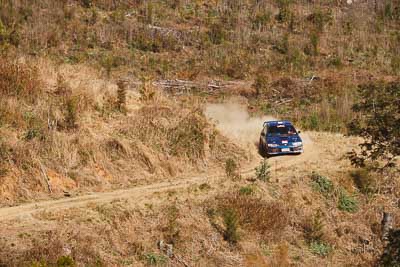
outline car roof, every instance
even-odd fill
[[[287,126],[291,126],[292,124],[291,122],[286,120],[281,120],[283,121],[268,121],[264,122],[264,127],[265,125],[272,126],[283,125]]]

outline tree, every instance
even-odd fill
[[[360,101],[353,106],[353,110],[361,115],[358,118],[354,119],[349,123],[348,128],[350,134],[362,137],[365,140],[359,145],[362,151],[358,152],[353,151],[348,154],[353,164],[360,167],[365,166],[366,161],[381,162],[385,164],[382,168],[394,166],[396,157],[400,155],[400,80],[394,82],[386,83],[382,81],[378,82],[365,84],[360,86],[358,91],[360,96]]]

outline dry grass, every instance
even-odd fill
[[[254,196],[240,195],[242,194],[225,194],[217,197],[217,209],[223,212],[227,210],[232,210],[238,217],[240,226],[260,234],[265,240],[274,241],[279,240],[288,226],[290,221],[287,208],[281,203],[276,201],[270,202],[266,201]]]
[[[9,70],[2,65],[2,80],[0,116],[1,148],[1,174],[7,181],[15,180],[12,184],[6,183],[2,185],[3,189],[20,184],[9,202],[16,201],[24,196],[32,198],[49,194],[48,181],[54,194],[58,194],[78,188],[100,188],[114,184],[129,184],[140,177],[155,175],[160,179],[186,171],[212,160],[214,166],[220,164],[227,153],[234,154],[236,147],[217,133],[202,113],[201,106],[195,99],[187,99],[185,103],[172,101],[161,94],[157,88],[151,88],[152,93],[144,98],[127,91],[121,91],[116,84],[112,83],[106,88],[95,83],[82,85],[82,81],[75,71],[68,68],[57,71],[51,71],[52,65],[47,65],[45,70],[40,69],[46,76],[46,83],[40,79],[43,74],[30,67],[37,61],[22,63],[3,61],[11,66]],[[95,71],[84,73],[82,79],[86,80],[88,75],[98,80]],[[14,178],[19,172],[32,179]],[[18,87],[16,92],[10,85]]]
[[[4,0],[0,10],[0,202],[5,205],[63,195],[63,191],[81,192],[100,191],[173,177],[180,173],[215,167],[223,168],[227,158],[243,159],[243,152],[209,125],[201,111],[201,101],[192,97],[174,99],[166,97],[152,84],[153,79],[244,80],[233,89],[216,90],[207,98],[223,97],[227,94],[243,94],[256,111],[291,119],[302,128],[329,131],[344,131],[346,122],[356,116],[351,110],[355,85],[378,76],[388,81],[399,74],[399,0],[371,5],[370,1],[355,1],[351,6],[335,0],[309,4],[301,1],[118,1],[108,0],[56,1],[48,0],[40,1]],[[168,198],[148,198],[148,206],[128,210],[128,203],[112,203],[90,208],[43,215],[43,228],[19,228],[13,224],[1,226],[0,265],[21,266],[40,261],[53,266],[67,253],[80,265],[143,265],[164,256],[154,244],[162,238],[175,245],[177,256],[191,265],[210,266],[239,266],[243,264],[241,241],[258,244],[261,239],[272,252],[265,255],[272,266],[374,265],[381,255],[380,225],[382,208],[394,214],[395,228],[399,227],[398,201],[400,189],[398,170],[382,174],[378,181],[361,172],[349,177],[346,165],[339,158],[354,140],[340,143],[345,137],[329,136],[330,145],[323,146],[325,156],[306,162],[305,169],[270,172],[280,183],[259,184],[262,198],[244,186],[241,194],[221,194],[219,184],[203,191],[209,194],[216,193],[216,197],[200,196],[212,200],[214,208],[222,215],[224,211],[232,211],[225,218],[223,229],[239,244],[233,249],[204,214],[203,204],[194,203],[191,193],[172,192]],[[311,189],[310,171],[315,168],[327,172],[335,185],[351,192],[365,192],[357,196],[359,209],[350,214],[339,210],[336,198],[325,198]],[[146,76],[137,92],[132,92],[129,82],[137,81]],[[243,181],[229,180],[223,183],[240,189]],[[128,79],[127,91],[116,83],[121,77]],[[172,199],[182,198],[186,202],[163,205]],[[166,261],[172,265],[180,264],[175,257]],[[322,244],[328,244],[332,250],[328,254]],[[51,57],[53,62],[42,60]]]
[[[336,2],[305,3],[280,1],[264,2],[245,1],[240,3],[199,1],[192,3],[179,1],[173,4],[164,1],[135,1],[127,3],[119,1],[88,1],[56,2],[48,0],[26,4],[22,1],[4,1],[0,16],[2,37],[5,41],[4,52],[12,54],[52,55],[58,63],[89,63],[105,72],[107,77],[114,78],[127,71],[137,79],[150,76],[157,80],[181,78],[188,79],[245,79],[250,83],[262,76],[270,76],[270,82],[254,92],[240,91],[252,100],[252,107],[259,111],[277,114],[295,121],[306,129],[345,132],[345,123],[354,116],[351,109],[354,97],[353,93],[355,85],[372,77],[395,77],[399,72],[398,56],[399,38],[391,32],[398,31],[398,0],[387,4],[373,5],[367,1],[346,5]],[[282,87],[276,80],[288,80],[288,76],[299,81]],[[319,78],[312,82],[306,80],[314,75]],[[270,106],[270,102],[279,103],[278,108]]]

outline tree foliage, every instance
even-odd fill
[[[391,83],[380,82],[370,83],[359,86],[360,101],[353,106],[353,110],[361,115],[356,119],[349,123],[348,128],[350,134],[361,136],[364,140],[360,145],[361,151],[348,153],[353,164],[357,166],[365,166],[367,161],[382,162],[386,165],[382,167],[389,167],[395,165],[395,158],[400,155],[400,81],[390,82]]]

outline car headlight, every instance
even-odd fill
[[[278,144],[268,144],[268,147],[278,147]]]
[[[302,142],[294,142],[291,144],[295,147],[297,147],[302,146]]]

